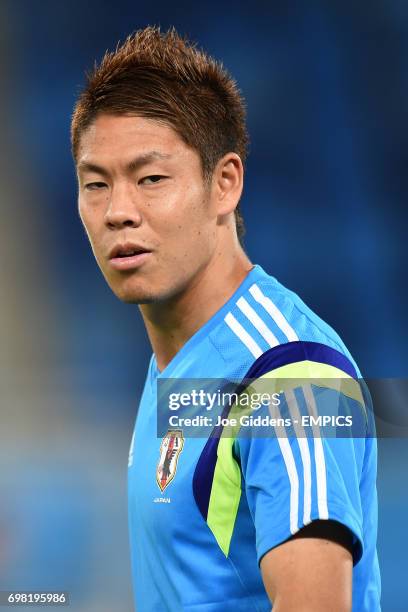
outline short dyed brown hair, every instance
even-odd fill
[[[210,180],[218,160],[229,152],[237,153],[244,164],[247,155],[248,139],[245,118],[245,103],[236,83],[221,64],[202,51],[198,50],[195,44],[182,37],[172,28],[166,32],[161,32],[159,27],[149,26],[130,35],[115,51],[106,53],[100,63],[87,73],[87,82],[75,105],[71,125],[71,140],[73,157],[76,163],[81,136],[100,113],[123,115],[127,114],[159,120],[172,127],[187,144],[197,150],[201,158],[204,180]],[[235,214],[237,230],[240,239],[245,231],[238,204]]]

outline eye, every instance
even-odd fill
[[[161,175],[150,175],[146,177],[145,177],[140,180],[140,183],[148,185],[150,185],[156,184],[168,177]]]
[[[101,182],[91,182],[93,183],[88,183],[84,185],[84,188],[87,190],[98,190],[105,187],[106,185],[105,183]]]

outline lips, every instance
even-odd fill
[[[139,244],[127,242],[127,243],[115,245],[110,252],[109,257],[110,265],[115,269],[120,271],[127,270],[131,270],[139,267],[151,256],[151,251]]]
[[[150,251],[142,246],[134,243],[126,243],[124,244],[120,244],[115,246],[111,251],[109,255],[109,259],[124,258],[145,253]]]

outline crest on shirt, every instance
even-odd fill
[[[178,459],[184,445],[184,438],[181,430],[168,430],[163,439],[160,448],[160,456],[156,472],[156,478],[158,486],[162,492],[173,479],[176,474]]]

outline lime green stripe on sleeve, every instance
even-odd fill
[[[217,453],[218,457],[215,469],[208,510],[207,519],[207,523],[211,530],[225,556],[228,556],[230,544],[232,536],[241,496],[241,474],[240,469],[233,456],[232,447],[234,443],[234,438],[221,437],[219,441]]]
[[[363,395],[358,381],[339,368],[323,363],[306,360],[301,362],[285,365],[270,371],[253,381],[248,386],[241,394],[238,403],[233,406],[228,416],[229,420],[236,418],[236,424],[224,427],[217,449],[217,460],[215,468],[207,515],[207,523],[223,553],[228,556],[235,523],[241,496],[241,473],[240,468],[233,454],[233,444],[241,428],[240,419],[244,414],[249,414],[253,411],[248,403],[243,401],[244,397],[260,391],[279,394],[283,392],[301,387],[306,384],[334,390],[358,402],[366,415]]]
[[[360,403],[364,410],[365,407],[362,392],[358,381],[353,378],[339,368],[327,364],[310,361],[302,361],[280,367],[265,374],[257,380],[261,381],[266,380],[271,380],[274,388],[273,391],[278,392],[295,388],[304,384],[309,383],[321,387],[336,390],[350,398]],[[252,386],[257,385],[255,380]]]

